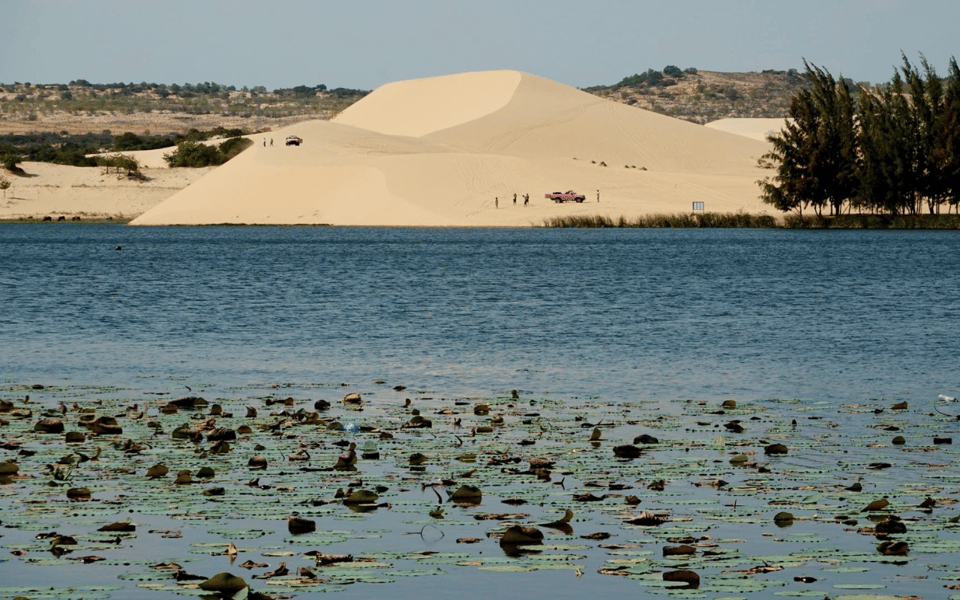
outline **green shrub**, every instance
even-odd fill
[[[170,167],[189,167],[196,168],[221,165],[229,160],[253,144],[249,139],[237,137],[226,140],[218,146],[203,144],[189,139],[180,142],[174,152],[164,155],[164,159]]]
[[[222,164],[222,155],[217,147],[186,140],[177,145],[177,149],[171,153],[164,155],[164,159],[170,167],[190,167],[197,168],[217,165]]]
[[[19,165],[20,161],[22,160],[20,155],[11,153],[7,153],[0,157],[0,161],[6,170],[13,174],[22,175],[25,173]]]
[[[234,137],[225,141],[219,145],[219,151],[223,156],[225,162],[231,159],[247,148],[248,148],[254,144],[250,139],[241,137]]]
[[[118,151],[131,150],[136,150],[141,148],[143,144],[143,141],[141,137],[131,132],[125,132],[124,134],[115,138],[113,148]]]
[[[667,65],[663,70],[664,74],[678,79],[684,77],[684,73],[679,67],[672,65]]]

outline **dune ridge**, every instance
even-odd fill
[[[689,212],[694,201],[704,202],[707,211],[771,213],[760,201],[755,181],[763,176],[755,162],[767,149],[766,143],[681,121],[606,100],[540,77],[514,70],[458,74],[384,85],[331,120],[302,123],[270,134],[277,146],[258,144],[134,220],[134,225],[199,224],[320,224],[362,226],[528,226],[553,216],[585,214],[632,217],[644,214]],[[588,195],[585,204],[556,204],[543,198],[544,193],[570,189]],[[281,141],[291,133],[304,138],[302,147],[285,147]],[[530,194],[530,206],[523,206],[522,195]]]

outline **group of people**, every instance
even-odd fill
[[[526,206],[529,204],[529,194],[523,194],[523,205]],[[517,204],[518,196],[515,192],[513,195],[513,204],[515,205]],[[495,197],[495,208],[499,208],[499,197]]]

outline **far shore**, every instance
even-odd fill
[[[614,219],[599,215],[549,219],[541,223],[522,227],[492,226],[466,227],[474,229],[533,228],[652,229],[749,229],[864,230],[960,230],[960,214],[922,215],[877,215],[859,214],[835,216],[801,215],[791,214],[778,217],[740,213],[717,214],[696,214],[650,215],[629,219],[622,217]],[[48,215],[43,217],[0,218],[0,224],[65,225],[126,225],[133,219],[129,217],[84,217],[77,215],[59,215],[55,217]],[[252,224],[223,223],[198,225],[171,225],[167,227],[334,227],[328,224]],[[404,228],[416,228],[416,226],[400,226]],[[424,228],[438,228],[435,226],[424,226]],[[335,226],[340,227],[364,227],[360,226]]]
[[[464,228],[772,228],[801,229],[960,229],[960,215],[846,215],[784,214],[762,201],[757,183],[765,174],[757,162],[771,146],[763,138],[783,122],[778,119],[730,119],[702,126],[603,99],[546,79],[515,71],[489,71],[444,76],[386,84],[330,120],[300,121],[267,134],[252,134],[254,144],[219,167],[171,168],[165,158],[169,148],[123,153],[135,159],[140,168],[134,177],[116,167],[76,167],[38,162],[21,162],[18,174],[0,170],[5,185],[0,202],[0,223],[106,223],[138,226],[231,225]]]

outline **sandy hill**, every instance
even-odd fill
[[[748,137],[761,141],[766,141],[768,135],[781,131],[784,127],[785,123],[791,119],[777,118],[729,118],[713,121],[705,124],[704,126],[726,132]]]
[[[765,143],[623,105],[538,77],[511,70],[462,74],[393,83],[379,88],[331,121],[311,121],[272,133],[274,147],[261,142],[133,221],[139,225],[238,223],[427,226],[526,226],[555,215],[602,214],[610,216],[689,212],[693,201],[703,201],[708,212],[770,212],[758,199],[756,159],[768,149]],[[543,193],[570,189],[587,194],[588,203],[555,204],[544,199]],[[304,138],[303,146],[284,146],[281,141],[291,133]],[[530,207],[521,205],[524,193],[530,194]],[[521,198],[514,207],[513,193]]]

